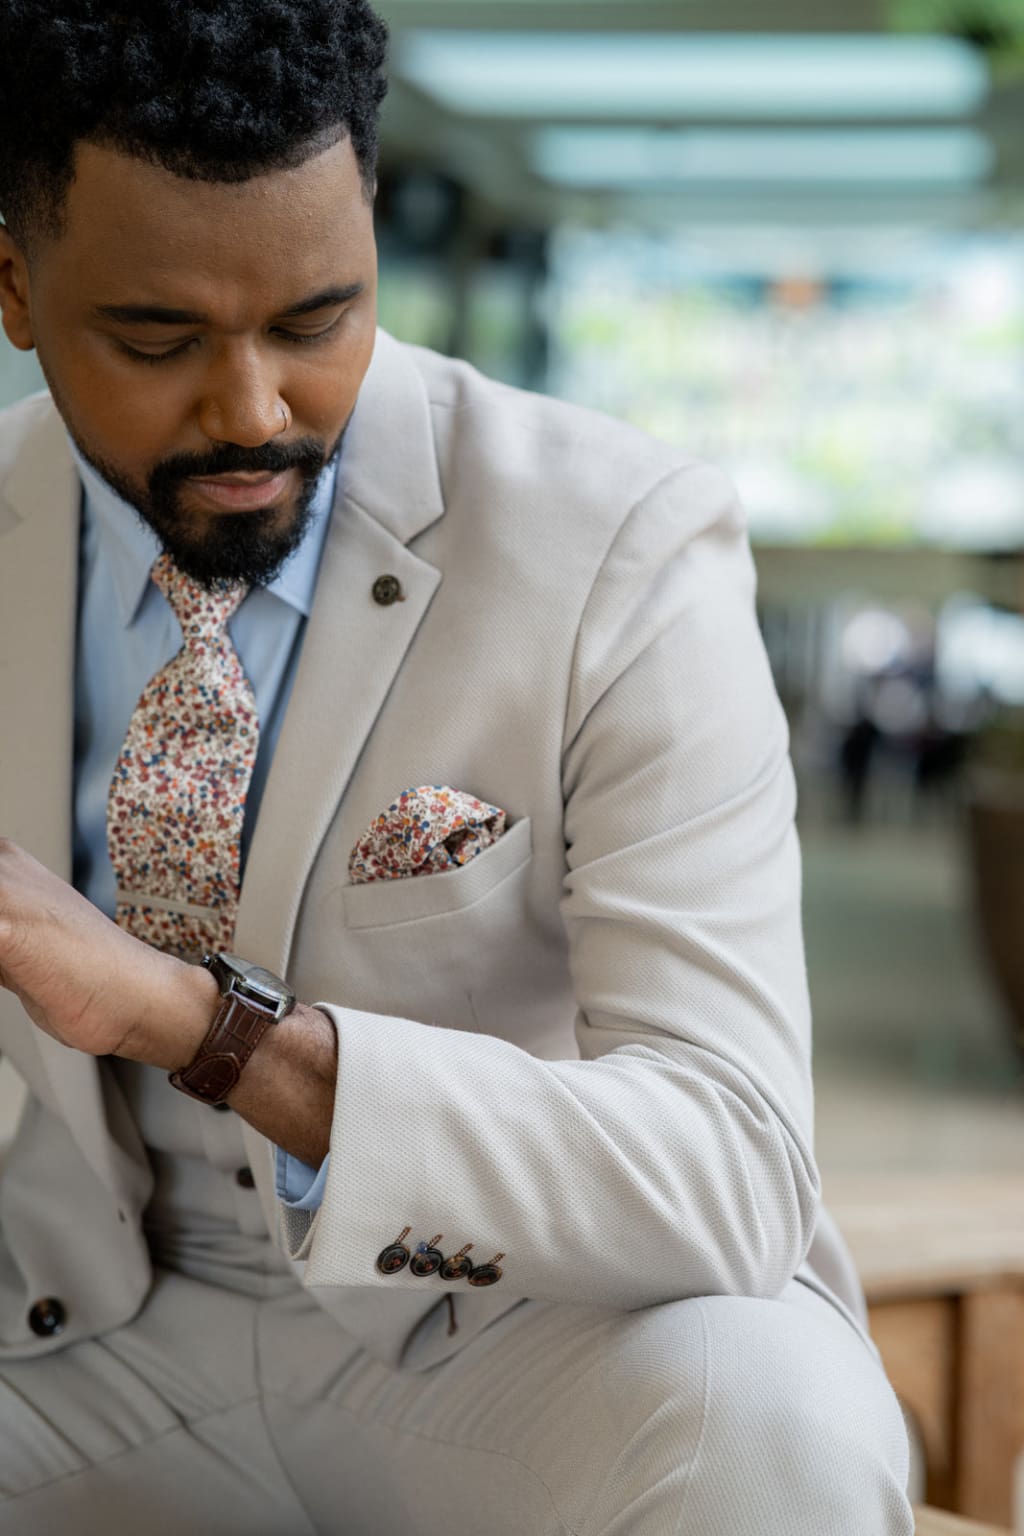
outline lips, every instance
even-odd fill
[[[291,489],[295,471],[288,470],[275,475],[237,475],[206,479],[198,478],[188,480],[187,484],[196,496],[219,510],[232,511],[252,511],[271,506]]]

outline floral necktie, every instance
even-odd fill
[[[134,711],[110,786],[107,813],[108,849],[118,882],[116,923],[155,947],[195,959],[204,951],[230,949],[234,934],[240,885],[240,841],[245,804],[258,748],[259,728],[254,694],[225,626],[249,590],[243,583],[221,583],[211,591],[187,576],[164,554],[156,560],[150,575],[180,620],[183,648],[147,684]]]

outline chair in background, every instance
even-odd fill
[[[957,1179],[914,1177],[836,1178],[828,1181],[827,1202],[849,1245],[868,1299],[870,1328],[896,1392],[919,1432],[926,1468],[926,1496],[930,1505],[1008,1528],[1013,1520],[1015,1466],[1024,1448],[1024,1177],[998,1175]],[[935,1524],[932,1515],[920,1530],[955,1533],[958,1526]]]

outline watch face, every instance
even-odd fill
[[[290,989],[277,977],[267,970],[256,967],[247,970],[242,981],[242,986],[238,989],[252,994],[258,999],[262,996],[267,996],[276,1001],[291,997]]]
[[[266,969],[248,963],[235,956],[223,953],[216,957],[216,968],[223,973],[230,984],[230,990],[244,1000],[253,1002],[256,1006],[274,1010],[281,1018],[295,1003],[295,995],[283,980]]]

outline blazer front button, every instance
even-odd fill
[[[33,1333],[40,1337],[54,1336],[63,1330],[66,1320],[66,1310],[64,1304],[57,1298],[49,1297],[38,1300],[31,1308],[28,1314],[28,1322]]]
[[[397,602],[405,600],[400,581],[394,575],[386,574],[381,576],[375,581],[372,591],[374,601],[381,606],[391,606]]]

